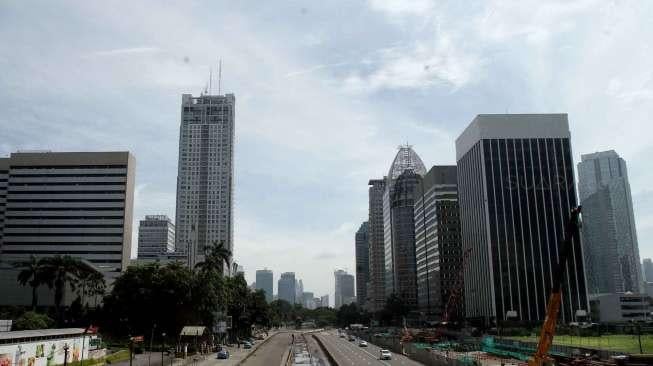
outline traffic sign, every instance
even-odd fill
[[[144,341],[144,336],[140,335],[142,336],[135,336],[130,338],[131,341],[135,343],[142,342]]]

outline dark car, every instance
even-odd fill
[[[217,359],[227,359],[229,358],[229,354],[228,350],[224,349],[223,349],[219,351],[218,351],[217,355]]]
[[[244,342],[243,343],[243,348],[246,349],[251,349],[252,347],[252,343],[251,343],[247,341],[246,341]]]

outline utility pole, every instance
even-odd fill
[[[154,331],[156,327],[156,323],[154,323],[151,331],[150,344],[148,356],[148,366],[152,365],[151,364],[151,357],[153,345]]]

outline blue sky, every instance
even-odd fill
[[[400,143],[411,143],[426,165],[455,163],[454,140],[477,113],[568,112],[576,162],[582,153],[614,148],[628,163],[642,257],[653,257],[653,173],[650,161],[653,150],[650,119],[653,114],[653,2],[595,1],[406,1],[374,0],[370,1],[188,1],[93,2],[89,1],[5,1],[0,6],[0,156],[21,149],[48,149],[57,151],[130,150],[137,158],[136,220],[147,214],[174,214],[181,93],[199,94],[220,57],[223,61],[223,91],[236,94],[236,126],[235,258],[245,266],[250,283],[255,269],[265,267],[275,270],[275,283],[281,271],[295,271],[308,292],[333,293],[333,269],[354,269],[354,232],[367,216],[367,180],[384,176]]]

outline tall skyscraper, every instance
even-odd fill
[[[414,209],[416,252],[418,309],[436,319],[441,319],[452,291],[458,286],[457,280],[460,275],[463,254],[460,233],[460,221],[457,186],[457,173],[456,166],[433,166],[418,185]],[[450,313],[450,319],[459,318],[464,318],[464,305],[462,299]]]
[[[233,206],[234,118],[235,98],[233,94],[219,95],[203,95],[197,98],[185,93],[182,97],[177,188],[176,223],[176,240],[178,250],[186,250],[189,254],[189,266],[193,267],[198,262],[203,261],[205,248],[215,242],[221,242],[233,252]],[[232,260],[223,267],[223,272],[228,275]]]
[[[304,303],[303,302],[303,282],[301,279],[297,279],[296,282],[296,288],[295,286],[296,292],[295,299],[295,303],[300,304]]]
[[[343,305],[351,303],[355,300],[355,294],[354,292],[355,284],[354,276],[350,274],[343,270],[334,270],[335,284],[335,293],[334,291],[335,299],[335,309],[339,309]]]
[[[633,292],[638,293],[643,290],[642,276],[630,187],[628,179],[626,163],[614,150],[581,155],[581,161],[578,165],[579,185],[579,195],[583,211],[583,236],[588,280],[588,291],[593,294]]]
[[[369,273],[369,224],[366,220],[360,227],[355,236],[356,275],[356,287],[357,303],[361,306],[365,306],[367,296],[367,292]]]
[[[171,220],[165,215],[147,215],[144,220],[140,220],[138,236],[138,258],[156,258],[164,254],[174,252],[175,246],[175,227]]]
[[[131,254],[132,220],[135,159],[129,152],[45,152],[21,153],[11,153],[10,158],[0,159],[0,230],[0,258],[7,262],[26,260],[29,256],[44,257],[59,255],[67,255],[85,260],[104,273],[107,280],[112,282],[129,264]]]
[[[367,295],[368,300],[367,307],[370,311],[378,311],[383,309],[386,300],[385,291],[385,260],[384,237],[383,196],[385,189],[385,179],[369,180],[369,267],[369,291]]]
[[[426,170],[422,161],[409,145],[400,147],[394,159],[387,176],[383,201],[384,227],[385,290],[386,296],[394,294],[402,298],[409,308],[417,308],[417,293],[414,212],[415,190]]]
[[[643,266],[645,281],[648,282],[653,282],[653,263],[651,259],[649,258],[645,258],[643,262]]]
[[[552,272],[556,265],[564,231],[571,209],[577,207],[569,128],[566,114],[516,114],[512,115],[478,115],[456,140],[456,151],[458,171],[458,184],[463,250],[471,249],[470,258],[465,268],[465,307],[467,317],[481,320],[491,318],[505,320],[508,313],[513,320],[541,321],[545,318],[547,300],[552,284]],[[580,242],[573,242],[563,284],[563,293],[560,317],[562,322],[574,322],[577,310],[589,311],[583,260],[583,249]]]
[[[273,301],[273,271],[266,269],[261,270],[256,270],[256,289],[260,289],[264,290],[267,303]]]
[[[278,281],[278,299],[286,301],[291,304],[294,304],[296,301],[296,287],[295,272],[287,272],[283,273]]]

